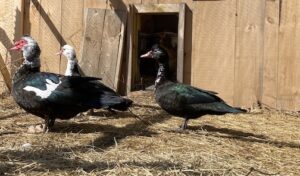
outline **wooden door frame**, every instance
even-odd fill
[[[134,59],[132,58],[137,57],[138,37],[137,39],[138,27],[138,14],[151,14],[174,13],[178,13],[178,33],[177,56],[177,82],[183,82],[184,75],[184,43],[185,25],[186,3],[180,3],[178,4],[135,4],[129,5],[129,15],[128,20],[127,37],[128,35],[127,44],[127,49],[128,53],[127,57],[128,63],[128,70],[127,89],[127,93],[132,91],[132,86],[134,82],[133,73],[133,69],[136,65],[133,64]]]

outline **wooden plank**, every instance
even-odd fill
[[[294,105],[294,109],[291,110],[298,111],[300,110],[300,69],[299,71],[300,65],[300,50],[299,52],[300,44],[300,21],[297,19],[300,19],[300,3],[299,1],[295,1],[297,2],[296,6],[293,6],[294,12],[295,10],[295,15],[294,19],[296,19],[295,22],[296,22],[294,38],[295,40],[295,58],[293,58],[295,61],[293,67],[294,65],[294,72],[295,70],[294,77],[294,81],[293,79],[294,85],[292,91],[293,91]]]
[[[39,32],[39,36],[40,46],[42,50],[41,57],[41,65],[42,70],[57,73],[59,73],[60,65],[60,60],[56,59],[54,53],[56,53],[60,48],[62,40],[61,35],[61,16],[62,0],[49,1],[47,0],[41,0],[41,5],[40,10],[39,12],[41,16]]]
[[[24,19],[24,0],[15,0],[15,12],[16,10],[15,18],[16,22],[15,20],[15,36],[13,37],[18,38],[22,37],[23,33]]]
[[[161,3],[173,4],[180,3],[183,1],[181,0],[160,0],[157,2],[163,4]],[[192,1],[191,3],[193,3]]]
[[[296,51],[298,50],[297,46],[298,42],[296,35],[295,37],[296,31],[296,9],[298,2],[297,0],[293,0],[291,1],[282,1],[281,12],[280,16],[279,37],[279,50],[278,73],[278,99],[277,108],[284,110],[295,110],[295,100],[294,96],[296,95],[295,79],[296,77],[295,73],[297,68],[295,68],[296,60],[298,59]]]
[[[260,0],[238,0],[237,13],[237,18],[236,39],[235,64],[234,95],[234,106],[244,106],[249,107],[255,105],[260,99],[260,88],[261,84],[260,77],[261,70],[260,67],[263,56],[263,46],[264,24],[264,10],[265,2]]]
[[[29,0],[24,0],[24,13],[23,30],[24,34],[30,34],[30,11],[31,13],[30,7],[31,1]]]
[[[132,26],[130,33],[131,31],[130,51],[129,55],[130,59],[130,73],[129,78],[131,86],[130,91],[135,89],[135,84],[140,82],[140,76],[139,67],[138,62],[139,64],[138,58],[139,60],[138,51],[138,32],[140,29],[140,19],[138,15],[138,13],[135,7],[135,5],[133,5],[131,11],[132,12],[131,17],[132,19],[131,24],[131,28]]]
[[[103,82],[110,87],[114,89],[118,88],[119,79],[120,71],[120,64],[122,55],[124,35],[124,25],[126,24],[126,20],[127,12],[120,10],[115,11],[111,10],[95,9],[88,9],[87,16],[82,53],[82,58],[80,64],[83,71],[86,75],[91,76],[101,77]]]
[[[84,37],[82,47],[82,51],[80,60],[79,64],[81,67],[83,72],[88,76],[100,77],[98,70],[99,58],[102,39],[102,33],[104,25],[105,10],[92,9],[88,8],[87,13],[84,31]]]
[[[158,3],[158,0],[142,0],[142,4],[154,4]]]
[[[98,8],[105,9],[107,6],[106,2],[108,1],[104,0],[84,0],[84,7],[85,9],[92,8]]]
[[[74,47],[77,56],[81,56],[80,50],[82,38],[83,30],[83,1],[63,0],[62,3],[62,11],[61,32],[63,37],[67,43],[68,44]],[[63,58],[62,58],[60,62],[60,72],[62,75],[65,71],[66,67],[67,59]],[[62,45],[64,44],[63,42]]]
[[[164,12],[175,13],[179,13],[180,11],[180,5],[178,4],[140,4],[142,5],[139,4],[135,5],[135,7],[138,13],[160,13]]]
[[[40,37],[39,39],[40,33],[40,26],[41,16],[39,10],[40,12],[41,4],[41,0],[29,0],[24,2],[29,3],[30,3],[29,8],[27,4],[24,6],[28,8],[29,12],[28,17],[29,17],[28,24],[29,22],[28,26],[25,26],[26,30],[31,36],[32,37],[40,44]],[[34,2],[36,3],[33,3]]]
[[[262,104],[273,108],[277,108],[277,86],[278,82],[277,78],[278,66],[278,48],[279,42],[278,44],[279,20],[279,4],[280,0],[266,0],[265,20],[265,24],[264,43],[264,56],[263,71],[264,69],[263,76],[263,83]]]
[[[177,61],[177,81],[179,82],[183,82],[183,78],[184,58],[184,43],[185,25],[185,13],[186,5],[183,3],[182,2],[179,6],[179,11],[178,28],[178,36]]]
[[[225,1],[213,1],[197,3],[194,4],[194,9],[198,9],[192,13],[196,19],[194,19],[195,23],[193,25],[193,36],[192,71],[192,85],[206,89],[218,92],[221,97],[230,104],[233,104],[234,66],[235,46],[236,6],[236,0],[227,0]]]
[[[185,19],[184,44],[184,59],[183,78],[183,82],[187,84],[191,84],[191,76],[192,64],[191,66],[192,58],[192,51],[193,29],[193,15],[191,9],[190,10],[188,6],[186,6],[185,11]]]
[[[120,35],[119,47],[118,52],[117,63],[115,71],[115,76],[114,80],[115,80],[114,84],[114,88],[118,90],[119,86],[120,85],[122,81],[121,74],[121,67],[123,55],[124,48],[125,34],[125,30],[127,22],[127,11],[121,11],[126,14],[121,15],[119,16],[123,16],[122,21]]]
[[[7,87],[9,91],[11,91],[12,85],[12,81],[10,75],[10,74],[4,61],[2,56],[1,55],[0,53],[0,70],[4,80],[5,84]]]
[[[98,73],[102,79],[103,82],[108,86],[116,90],[117,89],[119,74],[120,64],[122,53],[121,55],[122,48],[118,48],[121,44],[120,41],[125,36],[121,34],[124,33],[124,29],[122,32],[121,30],[126,18],[126,11],[120,11],[106,10],[104,24],[102,34],[102,39],[99,59],[98,66]]]
[[[14,13],[15,11],[14,18],[15,22],[14,23],[14,35],[13,33],[14,40],[18,40],[19,39],[23,36],[24,12],[24,1],[22,0],[15,0]],[[13,75],[17,69],[20,64],[21,64],[20,59],[22,56],[23,55],[19,52],[11,52],[11,63],[13,63],[10,68],[10,71]]]
[[[127,47],[126,51],[128,52],[126,61],[127,61],[128,68],[127,85],[126,90],[126,94],[128,94],[132,89],[132,85],[133,81],[132,77],[133,72],[132,68],[133,62],[133,39],[134,41],[133,36],[134,35],[133,31],[135,27],[134,27],[135,9],[133,5],[129,5],[129,11],[127,25]]]

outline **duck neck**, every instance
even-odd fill
[[[28,75],[36,72],[40,72],[40,64],[39,51],[38,53],[30,54],[32,55],[26,54],[28,52],[23,52],[23,55],[24,61],[20,67],[16,71],[13,77],[13,83],[14,83],[22,79]]]
[[[73,76],[74,72],[75,64],[76,66],[77,62],[76,58],[69,59],[68,57],[68,60],[67,67],[65,72],[65,76]]]
[[[156,88],[168,79],[168,64],[164,63],[159,63],[159,66],[157,76],[155,82],[155,86]]]

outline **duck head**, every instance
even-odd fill
[[[31,66],[32,68],[35,67],[40,67],[40,60],[39,58],[41,51],[36,41],[31,37],[27,35],[25,35],[18,41],[14,43],[14,45],[11,49],[11,50],[20,51],[22,52],[24,60],[23,64]]]
[[[156,44],[152,46],[151,50],[144,54],[139,57],[142,58],[147,58],[154,59],[159,63],[167,63],[168,61],[168,55],[165,49],[164,49],[157,44]]]
[[[166,82],[169,72],[168,74],[169,69],[169,65],[168,63],[169,61],[167,52],[161,47],[157,44],[156,44],[152,46],[151,50],[144,54],[140,56],[140,58],[144,58],[155,59],[158,63],[159,66],[156,79],[155,82],[155,86],[157,89],[157,86],[161,85],[165,80]]]
[[[75,51],[73,47],[69,45],[64,45],[58,53],[55,54],[59,55],[63,55],[69,60],[74,60],[76,59],[76,55]]]

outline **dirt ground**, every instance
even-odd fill
[[[139,119],[130,112],[122,112],[115,114],[102,110],[97,111],[95,116],[80,116],[67,121],[57,121],[53,131],[43,134],[30,134],[26,132],[29,125],[42,123],[41,119],[26,113],[19,108],[9,96],[0,100],[0,175],[217,175],[300,175],[300,117],[276,112],[258,110],[247,114],[214,116],[207,115],[195,120],[190,120],[188,130],[180,133],[174,130],[182,123],[182,119],[171,116],[162,111],[154,101],[152,92],[135,92],[130,97],[137,103],[130,110],[141,118]]]

